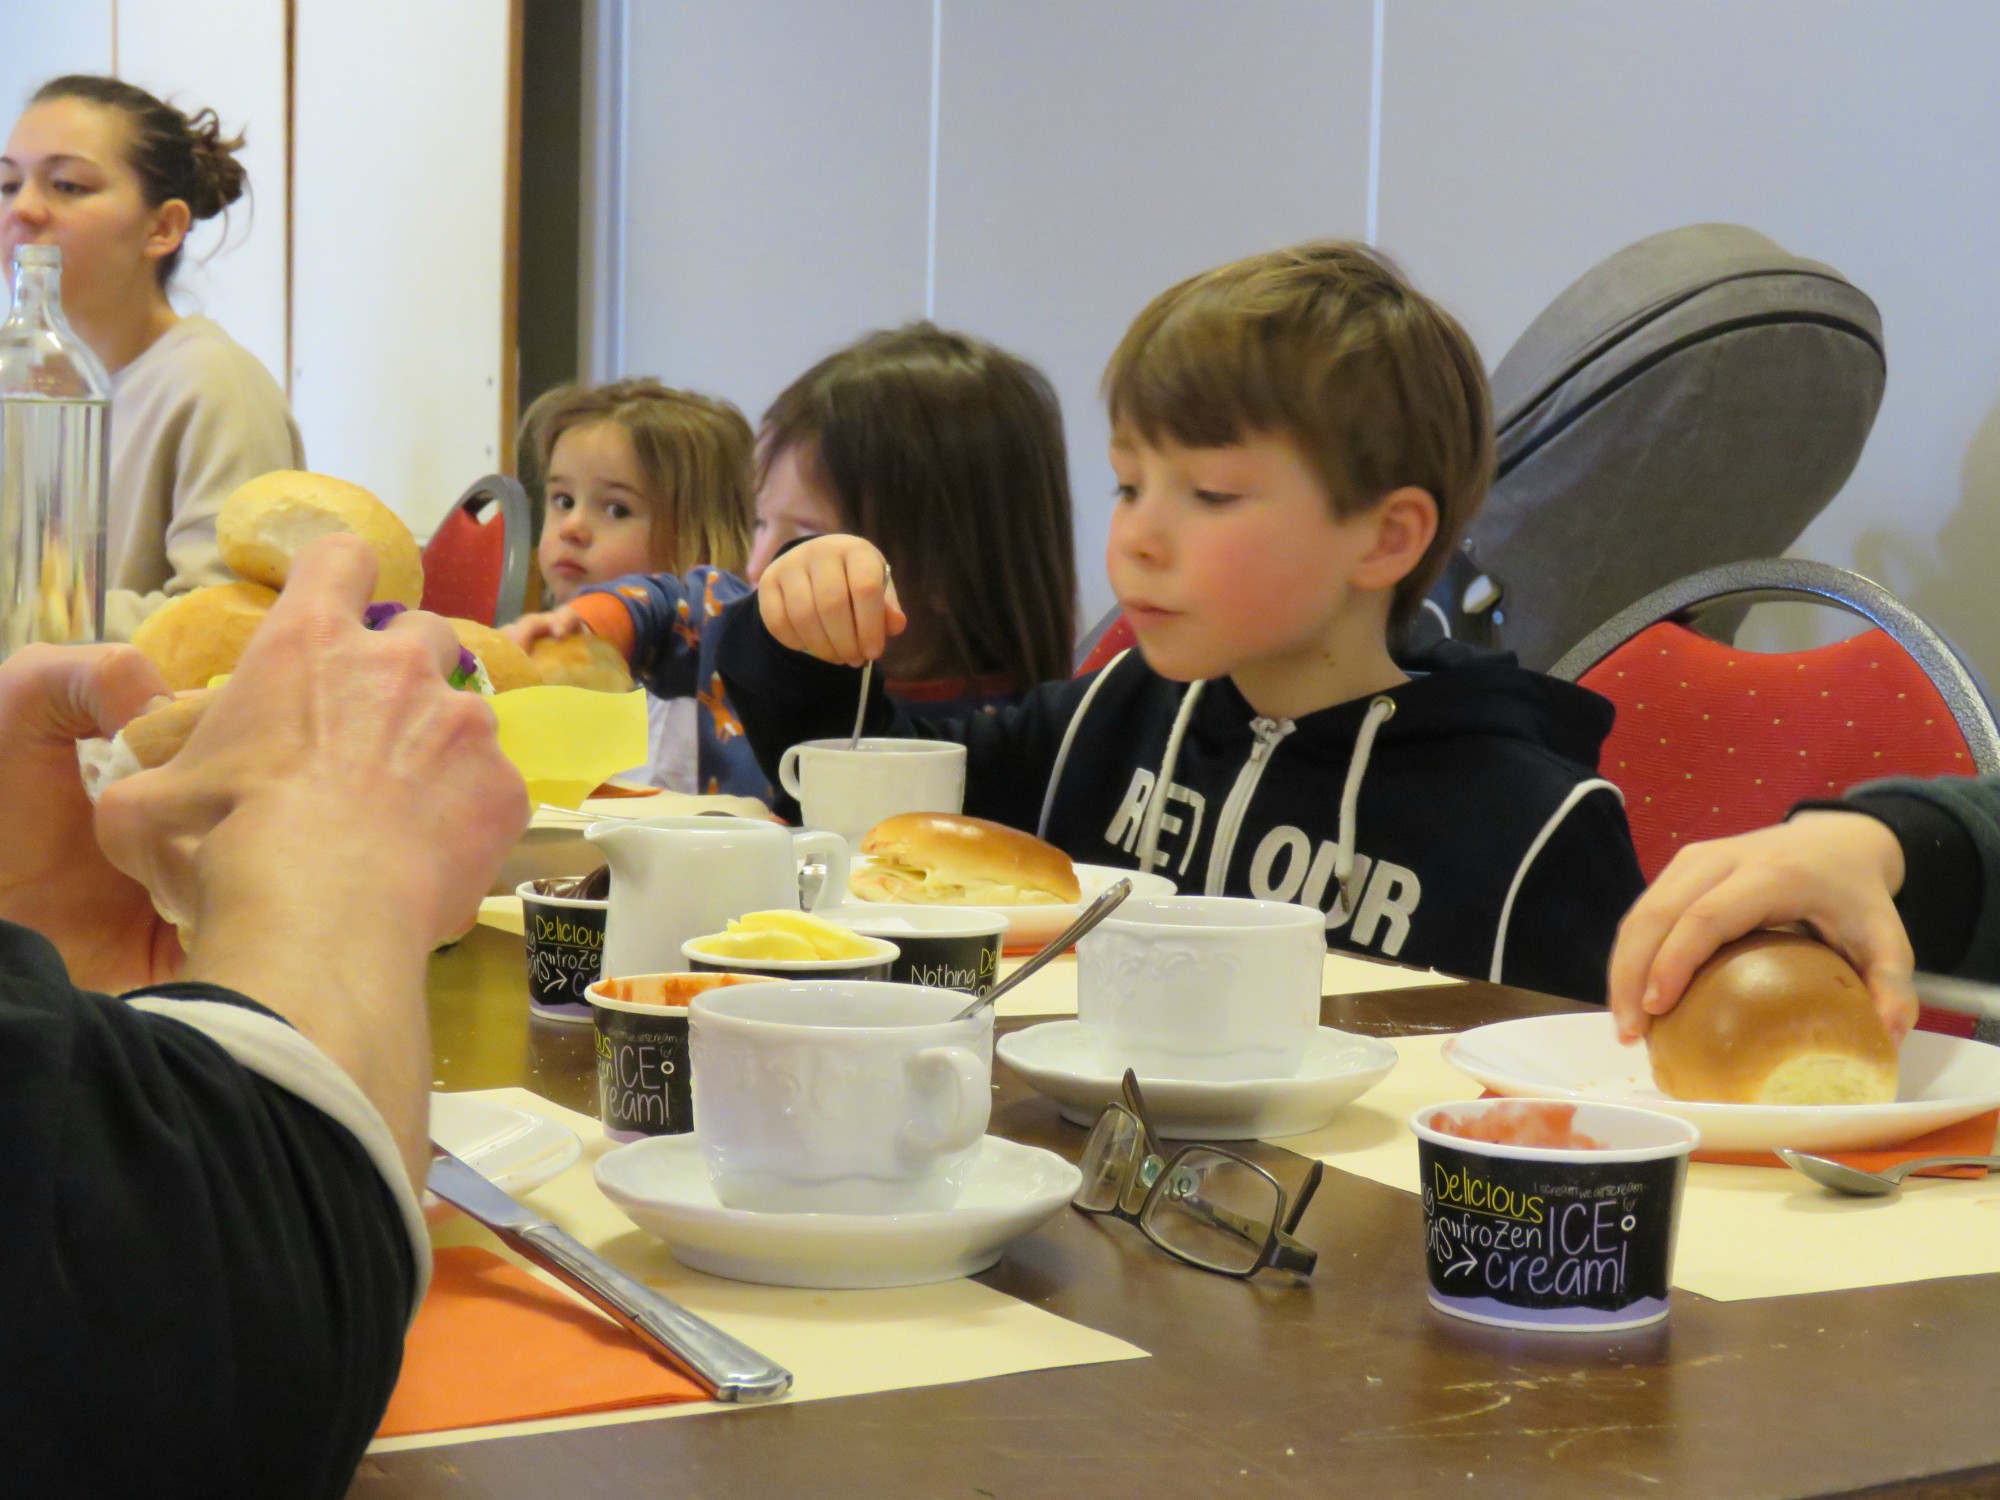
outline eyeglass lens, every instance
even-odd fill
[[[1240,1275],[1257,1268],[1282,1205],[1280,1190],[1270,1178],[1245,1162],[1195,1146],[1182,1152],[1147,1203],[1140,1223],[1162,1245],[1196,1263]]]

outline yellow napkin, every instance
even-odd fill
[[[646,696],[643,689],[621,694],[561,686],[519,688],[489,699],[497,717],[501,750],[523,775],[531,800],[576,809],[606,778],[645,763],[648,757]]]

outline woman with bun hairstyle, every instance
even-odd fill
[[[70,324],[101,358],[113,380],[108,528],[107,635],[122,640],[169,596],[230,578],[217,553],[214,522],[223,499],[241,483],[273,470],[304,468],[303,446],[283,392],[258,360],[207,317],[179,315],[168,296],[192,224],[215,217],[244,194],[248,178],[236,155],[243,137],[225,138],[213,110],[187,114],[123,80],[71,74],[42,85],[16,122],[0,155],[0,260],[9,266],[18,244],[54,244],[63,254],[62,298]]]
[[[970,335],[919,322],[869,335],[817,363],[779,394],[765,415],[758,446],[757,532],[747,576],[754,583],[782,548],[806,536],[832,532],[859,535],[882,548],[911,621],[882,659],[890,695],[918,717],[946,717],[1011,701],[1037,683],[1069,676],[1074,642],[1076,583],[1071,506],[1060,405],[1045,375],[1024,360]]]

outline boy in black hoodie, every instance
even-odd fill
[[[1082,862],[1160,870],[1185,891],[1303,902],[1324,908],[1330,947],[1597,1001],[1618,920],[1643,887],[1617,789],[1593,774],[1612,706],[1587,691],[1453,645],[1398,663],[1387,643],[1414,610],[1484,496],[1493,463],[1490,407],[1481,363],[1463,329],[1365,248],[1319,242],[1226,265],[1173,287],[1138,316],[1105,375],[1118,489],[1107,557],[1112,585],[1140,646],[1090,678],[1044,685],[1014,708],[948,723],[917,725],[874,691],[867,732],[953,738],[969,749],[965,812],[1037,831]],[[763,574],[758,601],[726,611],[717,661],[733,703],[767,773],[790,744],[849,731],[859,668],[904,622],[878,551],[858,538],[830,535],[794,547]]]

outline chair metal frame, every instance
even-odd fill
[[[532,507],[526,491],[515,478],[495,473],[474,481],[446,512],[448,516],[472,506],[477,501],[491,500],[499,505],[503,537],[502,567],[492,624],[496,628],[512,623],[525,611],[530,557],[534,549]]]
[[[1815,560],[1778,558],[1734,562],[1703,570],[1653,592],[1616,614],[1567,651],[1548,671],[1552,677],[1573,682],[1645,629],[1668,620],[1684,621],[1710,607],[1774,602],[1807,602],[1825,605],[1861,617],[1882,630],[1918,663],[1947,704],[1979,775],[2000,774],[2000,726],[1979,678],[1942,634],[1882,586],[1855,572]]]

